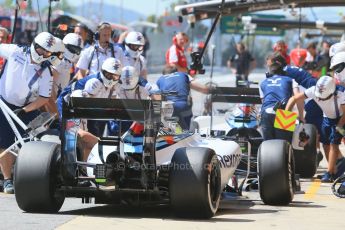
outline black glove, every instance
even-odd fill
[[[17,109],[13,111],[17,116],[21,116],[25,114],[27,112],[22,108],[18,108],[20,109]]]
[[[217,87],[215,86],[210,86],[209,89],[209,94],[215,94],[217,90]]]

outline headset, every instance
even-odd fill
[[[186,45],[189,41],[189,38],[187,34],[183,32],[178,32],[173,36],[172,40],[173,44],[177,44],[177,40],[178,36],[183,36],[185,40]]]
[[[94,38],[95,40],[99,40],[99,34],[100,28],[101,30],[103,26],[109,26],[111,29],[111,38],[113,38],[115,32],[112,28],[110,23],[106,22],[102,22],[97,26],[97,30],[94,34]]]

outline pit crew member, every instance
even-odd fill
[[[47,32],[42,32],[35,37],[30,47],[22,47],[12,44],[0,44],[0,56],[6,59],[7,63],[2,74],[0,82],[0,98],[5,103],[15,112],[24,123],[28,123],[38,115],[38,109],[45,105],[48,101],[51,93],[53,79],[50,70],[50,63],[47,61],[55,51],[56,39],[53,35]],[[3,188],[5,193],[15,193],[11,176],[11,171],[14,161],[14,156],[11,154],[5,154],[0,160],[0,167],[5,179]],[[15,139],[15,135],[2,111],[0,111],[0,152],[2,152],[14,143]]]

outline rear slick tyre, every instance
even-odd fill
[[[15,167],[14,174],[15,198],[20,209],[27,212],[54,213],[59,211],[63,203],[65,198],[62,193],[58,192],[57,190],[59,182],[58,181],[60,157],[60,145],[55,143],[38,141],[39,142],[29,142],[24,144],[18,155]]]
[[[221,191],[221,178],[219,162],[215,153],[212,149],[199,147],[194,147],[192,148],[180,148],[176,150],[172,158],[169,179],[169,185],[170,203],[174,213],[178,216],[184,217],[211,218],[217,211],[219,206]]]

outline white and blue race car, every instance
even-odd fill
[[[242,151],[238,143],[225,137],[204,137],[197,133],[181,133],[177,134],[161,126],[162,101],[82,98],[71,98],[69,103],[64,105],[61,138],[61,144],[43,141],[29,142],[23,145],[18,156],[14,173],[15,178],[16,200],[21,209],[28,212],[58,212],[64,201],[65,197],[80,197],[85,202],[90,202],[90,198],[94,198],[95,203],[114,204],[169,204],[176,215],[209,218],[216,214],[222,194],[226,189],[238,166],[242,157]],[[262,143],[258,152],[258,172],[260,183],[260,194],[265,204],[275,205],[287,205],[292,201],[294,192],[294,176],[292,150],[289,144],[280,140],[273,140]],[[134,120],[142,124],[140,133],[130,130],[123,135],[99,137],[99,142],[94,146],[87,163],[80,160],[77,131],[79,119],[117,120],[119,122],[126,120]],[[83,181],[89,181],[92,186],[84,187],[79,184]],[[85,174],[85,168],[89,169]]]

